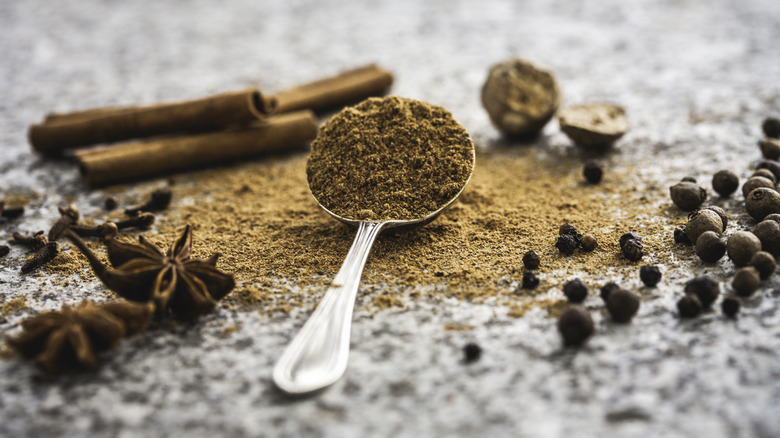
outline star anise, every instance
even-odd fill
[[[10,346],[24,357],[35,358],[37,365],[46,371],[53,373],[94,365],[97,359],[96,353],[112,348],[117,345],[123,337],[135,334],[145,329],[153,312],[153,305],[127,302],[117,302],[99,305],[86,300],[75,307],[64,305],[60,311],[45,312],[25,320],[22,324],[23,330],[21,334],[7,341]]]
[[[160,311],[169,310],[179,319],[189,320],[210,312],[215,308],[216,302],[228,294],[235,285],[233,277],[218,270],[215,265],[220,254],[215,254],[206,259],[191,259],[192,229],[188,224],[178,239],[165,254],[156,246],[140,235],[139,240],[140,244],[130,244],[111,239],[106,241],[108,257],[113,269],[105,266],[74,232],[66,232],[67,237],[84,253],[96,274],[107,287],[126,299],[143,302],[152,300]]]

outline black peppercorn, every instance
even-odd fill
[[[714,279],[706,275],[697,277],[687,282],[684,289],[686,294],[697,296],[703,309],[709,308],[717,298],[720,292],[720,284]]]
[[[633,232],[629,232],[620,236],[619,240],[619,244],[621,247],[629,240],[637,240],[641,242],[642,238],[637,234]]]
[[[695,249],[697,255],[704,263],[713,263],[721,259],[726,252],[726,244],[714,231],[706,231],[700,235],[696,242]]]
[[[767,137],[774,138],[780,138],[780,119],[773,117],[767,117],[762,124],[762,129],[764,133]]]
[[[481,356],[482,352],[482,348],[478,344],[474,343],[468,343],[463,347],[464,355],[464,361],[467,363],[471,363],[477,361]]]
[[[578,231],[575,226],[567,222],[566,222],[559,227],[559,234],[560,236],[567,235],[574,235],[578,234]]]
[[[569,256],[573,254],[577,247],[578,243],[575,238],[571,234],[566,234],[559,237],[555,245],[561,254]]]
[[[108,211],[111,211],[117,208],[118,204],[118,199],[114,196],[107,196],[104,200],[104,209]]]
[[[640,304],[639,299],[635,294],[630,291],[624,289],[620,289],[611,293],[606,303],[607,304],[607,308],[614,321],[622,323],[629,322],[637,312]]]
[[[661,281],[662,275],[661,271],[658,266],[652,265],[645,265],[640,268],[640,279],[646,286],[650,287],[654,287]]]
[[[600,288],[600,296],[602,300],[606,302],[611,294],[616,291],[620,289],[620,286],[613,282],[609,282]]]
[[[769,278],[776,269],[776,260],[774,256],[768,252],[764,251],[759,251],[753,255],[753,256],[750,260],[749,265],[755,268],[759,273],[761,279],[764,280]]]
[[[721,305],[722,312],[728,317],[735,318],[740,309],[741,305],[739,299],[732,297],[727,297],[722,300]]]
[[[692,243],[688,237],[684,227],[681,226],[675,229],[673,235],[675,243],[687,245],[691,245]]]
[[[739,185],[739,179],[736,174],[728,170],[720,170],[713,175],[712,182],[713,189],[722,197],[728,197],[735,192]]]
[[[584,301],[587,296],[588,289],[586,285],[579,278],[575,278],[565,283],[563,287],[563,292],[570,302],[575,303],[579,303]]]
[[[582,238],[580,244],[581,250],[588,252],[592,252],[597,246],[597,242],[594,236],[590,234],[585,234]]]
[[[696,209],[704,202],[707,196],[706,190],[694,182],[686,181],[682,181],[670,187],[670,196],[674,204],[683,210],[688,211]]]
[[[539,280],[537,276],[531,272],[524,272],[522,278],[522,289],[532,289],[536,288],[539,284]]]
[[[630,239],[623,244],[621,249],[624,257],[630,261],[634,262],[640,260],[644,255],[642,243],[636,239]]]
[[[748,231],[739,231],[730,236],[727,242],[727,250],[729,258],[733,261],[736,266],[741,267],[747,265],[755,253],[759,252],[762,249],[761,242],[754,234]]]
[[[688,182],[697,183],[697,179],[694,177],[690,175],[689,175],[682,178],[681,179],[682,182]]]
[[[562,337],[565,346],[574,346],[583,344],[594,332],[595,326],[590,314],[584,309],[578,306],[571,306],[562,314],[557,323],[557,327]]]
[[[684,318],[693,318],[697,316],[701,313],[702,309],[702,304],[698,296],[694,295],[686,295],[677,302],[677,306],[680,316]]]
[[[760,285],[760,279],[759,272],[753,267],[743,267],[736,272],[732,280],[732,286],[737,294],[741,296],[750,296],[757,290]]]
[[[535,270],[539,268],[540,264],[540,258],[538,254],[532,250],[528,250],[523,256],[522,261],[525,269],[531,270]]]
[[[722,231],[726,232],[725,231],[727,227],[728,223],[728,217],[725,211],[721,207],[715,206],[710,206],[705,209],[710,210],[716,213],[720,217],[722,224]]]
[[[604,171],[604,164],[602,161],[595,159],[591,159],[586,162],[584,166],[583,173],[585,178],[589,183],[594,184],[598,184],[602,179]]]
[[[0,245],[0,257],[4,257],[8,255],[10,252],[10,247],[7,245]]]
[[[745,201],[745,206],[746,210],[750,216],[759,221],[763,220],[768,215],[776,213],[780,213],[780,193],[771,188],[759,187],[750,192]]]

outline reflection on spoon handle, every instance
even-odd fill
[[[273,379],[277,386],[288,393],[305,393],[326,387],[339,379],[346,369],[350,343],[350,329],[353,310],[362,271],[375,239],[388,222],[372,222],[364,221],[359,224],[358,232],[342,266],[330,287],[316,309],[294,339],[288,346],[274,368]]]

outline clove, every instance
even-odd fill
[[[128,228],[139,228],[144,230],[150,228],[154,224],[155,220],[155,216],[151,213],[142,213],[137,216],[131,217],[127,219],[122,220],[115,223],[116,227],[120,230]]]
[[[0,245],[0,257],[4,257],[8,255],[10,252],[10,247],[6,245]]]
[[[24,212],[24,207],[16,207],[6,208],[4,201],[0,201],[0,216],[9,219],[15,219],[21,216]]]
[[[21,268],[21,273],[26,274],[31,272],[39,268],[53,259],[59,252],[58,244],[55,242],[49,242],[38,249],[33,255]]]
[[[136,216],[142,212],[147,212],[160,211],[166,209],[170,204],[172,197],[171,189],[163,188],[153,191],[149,200],[140,205],[126,209],[125,212],[128,216]]]
[[[10,242],[13,244],[23,245],[28,247],[34,251],[38,250],[49,242],[45,235],[43,229],[31,236],[16,232],[12,233],[12,239]]]
[[[70,228],[72,230],[78,235],[82,237],[97,237],[103,240],[112,239],[110,238],[116,237],[119,231],[118,226],[113,222],[110,221],[96,226],[78,225],[80,224],[71,225]]]
[[[56,241],[67,228],[77,222],[79,218],[79,212],[75,205],[71,205],[65,208],[57,207],[61,215],[59,219],[53,224],[49,232],[48,239],[51,242]]]

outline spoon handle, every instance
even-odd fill
[[[347,365],[350,342],[350,332],[352,315],[361,275],[366,261],[375,240],[387,223],[380,222],[361,221],[355,239],[340,270],[316,309],[286,349],[275,366],[273,373],[273,379],[277,386],[288,393],[300,394],[323,388],[337,381],[343,374]]]

